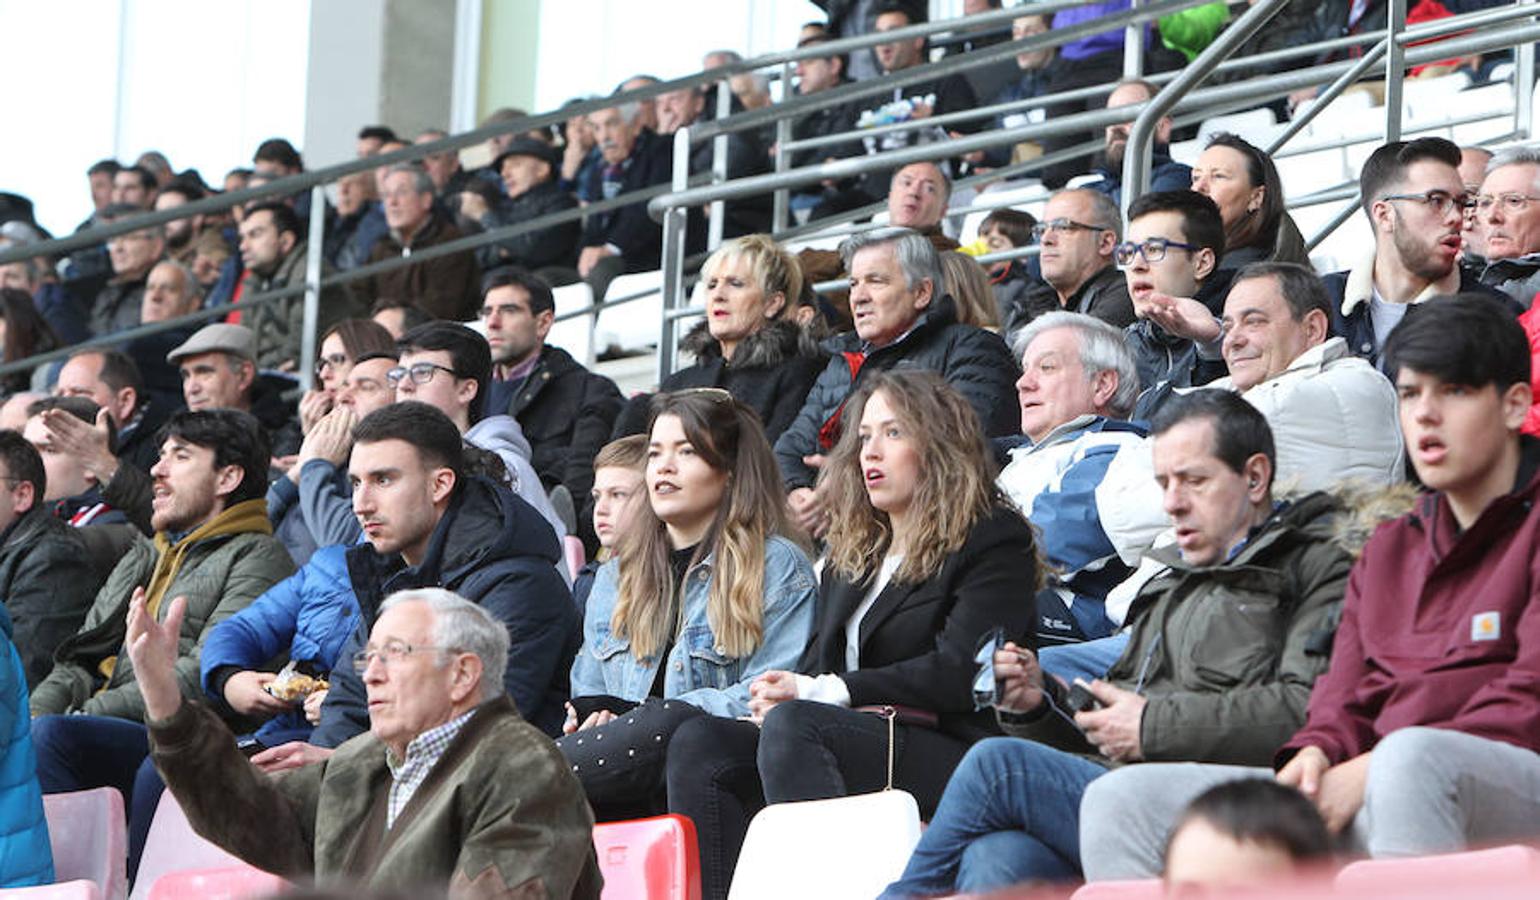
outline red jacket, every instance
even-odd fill
[[[1540,437],[1540,305],[1536,305],[1532,299],[1530,308],[1517,319],[1525,331],[1529,341],[1532,359],[1531,385],[1534,390],[1534,400],[1522,428],[1523,433]]]
[[[1315,682],[1304,727],[1278,753],[1279,766],[1305,746],[1316,745],[1334,765],[1373,749],[1382,736],[1411,725],[1445,728],[1540,751],[1540,601],[1540,513],[1534,506],[1540,491],[1540,441],[1524,436],[1519,477],[1523,487],[1492,502],[1467,532],[1461,534],[1442,493],[1422,498],[1413,512],[1380,526],[1352,571],[1329,670]]]

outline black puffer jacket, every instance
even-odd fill
[[[945,294],[922,315],[913,329],[897,342],[870,352],[857,375],[852,375],[851,356],[862,352],[863,342],[853,331],[832,337],[822,345],[832,356],[813,386],[792,425],[775,441],[775,450],[787,490],[813,486],[817,474],[802,462],[804,456],[826,452],[831,447],[821,442],[820,435],[867,373],[897,369],[921,369],[936,372],[967,399],[980,418],[987,437],[1018,433],[1019,421],[1014,383],[1021,373],[1017,361],[998,334],[957,322],[954,301]],[[837,433],[838,422],[828,429]]]
[[[669,375],[659,387],[662,392],[708,387],[722,388],[757,412],[769,439],[773,444],[792,422],[829,358],[797,324],[786,320],[775,320],[743,340],[735,351],[733,361],[724,360],[718,341],[711,336],[705,322],[694,327],[680,343],[681,349],[696,356],[696,364]],[[642,433],[646,428],[651,394],[632,397],[616,423],[613,438]]]
[[[11,636],[21,656],[29,688],[39,683],[52,669],[55,649],[79,629],[104,577],[93,569],[83,540],[75,528],[52,516],[41,502],[18,519],[2,536],[0,547],[0,599],[12,623]]]

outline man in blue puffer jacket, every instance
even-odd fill
[[[50,842],[36,769],[36,760],[30,734],[29,695],[21,658],[11,639],[12,625],[9,615],[0,606],[0,889],[50,884],[55,881]]]

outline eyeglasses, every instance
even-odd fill
[[[1475,201],[1475,208],[1483,214],[1489,212],[1491,207],[1500,202],[1505,213],[1514,214],[1522,212],[1527,206],[1530,201],[1540,201],[1540,197],[1513,192],[1497,195],[1483,194],[1478,196]]]
[[[420,385],[428,384],[439,370],[447,373],[452,377],[459,378],[458,372],[450,368],[428,362],[420,362],[408,367],[396,367],[389,370],[386,374],[386,379],[389,386],[394,388],[409,375],[413,383]]]
[[[1052,231],[1070,232],[1080,230],[1096,232],[1111,230],[1102,226],[1088,224],[1069,219],[1060,218],[1049,221],[1039,223],[1032,227],[1032,235],[1035,240],[1041,241],[1043,237]]]
[[[379,647],[360,651],[352,655],[352,663],[356,674],[363,675],[372,661],[377,658],[388,668],[415,653],[423,651],[452,651],[457,648],[434,646],[414,646],[398,640],[391,640]]]
[[[324,367],[329,365],[334,369],[340,368],[348,362],[347,355],[340,353],[335,354],[321,356],[317,361],[315,367],[315,371],[319,375]]]
[[[1166,257],[1168,248],[1176,248],[1193,252],[1201,249],[1196,245],[1156,237],[1147,239],[1140,243],[1130,241],[1119,244],[1114,249],[1114,259],[1119,266],[1127,266],[1133,263],[1136,255],[1142,256],[1147,263],[1161,262]]]
[[[1380,199],[1385,201],[1400,200],[1415,201],[1426,205],[1436,214],[1443,216],[1456,206],[1462,210],[1471,208],[1477,201],[1468,194],[1463,192],[1458,195],[1453,195],[1441,190],[1430,190],[1422,193],[1398,194],[1384,195]]]

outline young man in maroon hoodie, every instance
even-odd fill
[[[1158,875],[1167,834],[1187,802],[1214,784],[1239,778],[1272,777],[1305,793],[1347,848],[1377,857],[1433,854],[1540,833],[1540,574],[1540,440],[1519,434],[1531,401],[1529,343],[1508,312],[1487,299],[1467,295],[1430,302],[1391,333],[1386,349],[1387,372],[1395,381],[1404,440],[1420,480],[1430,489],[1407,514],[1378,528],[1351,575],[1328,671],[1315,682],[1304,726],[1277,752],[1275,771],[1239,767],[1149,764],[1124,768],[1093,782],[1082,801],[1080,823],[1082,863],[1088,880]]]

